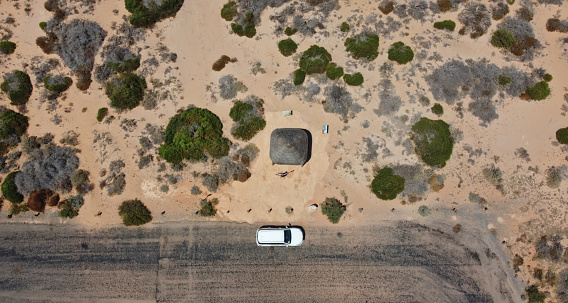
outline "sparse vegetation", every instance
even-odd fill
[[[343,22],[340,27],[340,31],[343,32],[348,32],[350,30],[350,26],[347,22]]]
[[[351,55],[354,59],[358,59],[362,58],[370,61],[375,60],[378,56],[379,39],[378,35],[366,32],[347,39],[344,44],[346,51],[351,53]]]
[[[13,54],[16,48],[16,44],[10,41],[1,41],[0,44],[0,52],[4,54]]]
[[[531,286],[526,289],[526,290],[528,297],[528,302],[531,303],[544,303],[546,298],[546,296],[544,293],[540,292],[537,285],[531,285]]]
[[[264,110],[262,105],[263,101],[257,98],[249,98],[244,102],[239,100],[235,101],[234,105],[231,109],[229,114],[235,123],[235,124],[231,130],[231,133],[235,138],[247,141],[251,139],[266,126],[266,121],[263,119],[262,114]]]
[[[502,75],[499,75],[498,81],[499,85],[505,86],[506,85],[510,83],[511,83],[512,79],[512,78]]]
[[[550,93],[551,92],[548,83],[545,81],[541,81],[532,87],[528,87],[527,92],[532,100],[543,100],[547,98]]]
[[[345,74],[343,75],[343,79],[345,82],[346,83],[351,86],[357,86],[361,85],[364,81],[363,75],[362,74],[358,72],[359,73],[351,74]]]
[[[329,221],[335,224],[338,223],[341,217],[344,213],[346,210],[346,206],[341,203],[340,201],[335,198],[326,198],[326,199],[321,205],[322,214],[327,216]]]
[[[388,59],[392,61],[395,61],[400,64],[405,64],[413,60],[414,56],[414,53],[410,47],[405,45],[404,43],[399,41],[392,44],[388,51]]]
[[[4,75],[4,81],[0,85],[0,89],[7,94],[13,105],[22,105],[27,103],[32,93],[33,87],[29,76],[24,72],[16,70],[11,73]]]
[[[297,29],[295,28],[290,27],[286,27],[285,31],[284,32],[287,36],[291,36],[295,34],[297,31]]]
[[[292,39],[288,38],[289,39],[282,40],[278,43],[278,47],[281,54],[286,57],[290,56],[296,52],[298,46]]]
[[[431,109],[433,113],[439,116],[443,115],[444,111],[442,105],[438,103],[435,103],[432,107]]]
[[[203,217],[208,217],[215,216],[217,212],[217,210],[215,207],[218,203],[219,202],[217,198],[213,198],[215,199],[207,200],[202,200],[201,203],[201,208],[198,212],[199,215]]]
[[[458,15],[458,19],[464,26],[460,29],[459,34],[464,35],[469,34],[472,39],[476,39],[485,34],[487,30],[491,24],[491,16],[485,4],[477,2],[474,2],[464,8]]]
[[[238,14],[237,3],[233,1],[228,1],[230,2],[225,3],[222,8],[221,11],[221,17],[227,21],[232,21],[234,17]]]
[[[493,35],[491,40],[491,44],[496,47],[503,48],[510,48],[516,41],[515,37],[508,31],[505,29],[502,29],[495,31]]]
[[[125,0],[125,7],[132,15],[130,18],[130,23],[137,27],[151,27],[157,22],[166,18],[175,16],[180,9],[184,2],[184,0],[163,0],[158,3],[153,1],[135,0]]]
[[[105,108],[99,108],[99,110],[97,112],[97,118],[96,118],[98,122],[102,122],[106,116],[107,116],[109,111],[108,108],[104,107]]]
[[[72,84],[72,79],[68,77],[63,77],[59,76],[53,77],[48,76],[43,79],[43,81],[45,88],[51,91],[59,92],[63,92],[67,90]]]
[[[393,174],[393,169],[389,167],[385,167],[379,170],[378,170],[371,184],[371,190],[379,199],[386,200],[392,200],[396,198],[399,193],[403,192],[405,184],[405,178]]]
[[[445,20],[443,21],[435,22],[434,24],[434,28],[443,30],[446,29],[450,31],[454,31],[456,24],[454,21],[450,20]]]
[[[308,75],[315,73],[324,73],[328,65],[332,60],[331,54],[324,48],[313,44],[310,48],[303,52],[299,62],[300,69],[304,71]]]
[[[207,109],[197,108],[189,108],[171,118],[166,129],[166,133],[164,143],[160,148],[159,152],[160,156],[168,162],[174,163],[178,163],[185,159],[192,161],[198,161],[206,159],[205,152],[213,158],[219,158],[228,155],[230,141],[222,136],[222,123],[216,115]]]
[[[254,17],[252,13],[253,12],[247,12],[244,19],[243,20],[243,24],[232,23],[231,28],[236,35],[241,36],[245,36],[249,38],[253,38],[256,34],[256,30],[254,21]]]
[[[194,185],[195,186],[192,186],[191,190],[191,194],[194,195],[198,195],[202,193],[202,192],[198,186]]]
[[[150,210],[138,199],[124,201],[119,207],[119,214],[122,218],[124,225],[129,226],[133,225],[137,226],[145,224],[152,220],[152,216]]]
[[[306,74],[302,69],[298,69],[294,71],[294,77],[293,84],[297,86],[303,84],[305,80]]]
[[[117,78],[109,82],[106,86],[106,93],[111,101],[111,106],[121,110],[130,110],[138,106],[144,97],[144,91],[147,87],[145,79],[131,73],[124,73]]]
[[[2,184],[1,187],[2,194],[4,198],[14,204],[23,202],[24,196],[20,193],[19,193],[18,189],[15,183],[15,180],[16,176],[21,172],[17,171],[16,172],[12,172],[7,175]]]
[[[127,58],[120,62],[113,62],[107,61],[106,64],[109,67],[113,70],[118,73],[132,72],[134,71],[140,67],[140,57],[136,57],[134,58]]]
[[[78,168],[79,160],[72,148],[57,146],[50,142],[33,149],[33,157],[30,157],[22,166],[21,172],[16,175],[15,182],[20,193],[27,195],[36,190],[47,189],[57,192],[57,191],[68,192],[72,189],[71,181],[70,179],[73,172]]]
[[[423,117],[412,126],[411,140],[414,142],[416,152],[427,165],[438,167],[443,167],[446,165],[446,161],[450,159],[453,149],[453,139],[451,134],[449,125],[442,120],[431,120]]]

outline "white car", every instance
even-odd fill
[[[304,230],[300,227],[284,226],[263,226],[257,230],[256,237],[256,241],[258,246],[298,246],[302,244],[305,238]]]

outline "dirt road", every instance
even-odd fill
[[[457,235],[450,227],[433,228],[406,221],[399,221],[359,227],[340,227],[332,226],[306,227],[306,240],[300,248],[281,248],[257,247],[254,239],[257,226],[231,223],[180,223],[133,228],[118,227],[105,229],[87,230],[72,226],[59,226],[9,224],[0,225],[0,302],[367,302],[520,302],[519,292],[511,284],[511,272],[498,253],[479,238],[481,233],[462,229]]]

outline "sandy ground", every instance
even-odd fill
[[[566,151],[555,142],[555,131],[566,126],[563,95],[567,92],[563,80],[567,66],[565,45],[559,40],[567,35],[547,32],[544,25],[553,14],[568,19],[567,6],[549,6],[534,4],[535,16],[531,23],[542,46],[531,63],[507,62],[506,56],[490,45],[489,40],[498,23],[494,20],[487,34],[476,40],[456,33],[442,33],[431,28],[431,22],[448,19],[457,20],[458,11],[430,16],[423,22],[412,19],[399,30],[381,39],[378,60],[354,68],[353,61],[345,52],[343,42],[348,35],[338,31],[339,24],[353,16],[380,14],[374,1],[341,1],[325,23],[329,38],[319,34],[309,37],[297,35],[292,37],[299,45],[298,53],[317,43],[330,51],[334,60],[349,73],[362,72],[366,82],[359,88],[346,88],[363,110],[345,122],[336,114],[324,112],[319,102],[311,102],[298,95],[283,97],[274,93],[275,81],[290,78],[290,73],[297,68],[296,57],[284,57],[277,51],[277,42],[286,37],[274,35],[274,23],[268,18],[279,9],[269,8],[264,11],[256,38],[249,39],[231,34],[229,23],[218,16],[224,1],[186,2],[176,17],[159,22],[138,44],[142,60],[156,54],[160,43],[179,56],[176,62],[162,63],[149,78],[163,80],[173,75],[172,100],[161,101],[155,110],[146,110],[140,107],[125,113],[110,112],[117,118],[109,125],[95,121],[96,109],[110,105],[101,84],[94,82],[86,93],[72,86],[54,113],[46,114],[46,104],[38,101],[42,87],[35,87],[26,113],[31,119],[29,134],[40,136],[48,132],[54,134],[56,143],[65,131],[74,130],[79,133],[80,167],[89,171],[95,187],[86,197],[79,216],[71,220],[58,218],[54,208],[35,218],[31,212],[7,220],[7,206],[2,209],[2,222],[72,223],[96,227],[120,223],[117,207],[123,200],[140,198],[154,214],[154,222],[201,220],[195,213],[199,208],[199,200],[209,193],[191,173],[207,171],[211,164],[191,164],[181,172],[173,172],[169,167],[165,173],[182,175],[182,181],[171,186],[167,193],[161,192],[157,160],[148,168],[138,169],[136,150],[146,122],[165,127],[176,111],[191,104],[207,108],[219,116],[224,124],[224,135],[242,146],[246,144],[230,137],[232,122],[228,114],[233,102],[219,98],[218,79],[231,73],[248,88],[236,98],[254,95],[264,99],[266,128],[250,141],[261,150],[250,169],[252,177],[244,183],[236,182],[223,186],[212,196],[219,199],[218,214],[213,220],[258,223],[329,224],[320,211],[308,211],[309,205],[322,203],[326,197],[336,197],[348,205],[339,225],[350,226],[380,221],[384,219],[433,220],[455,224],[474,221],[488,228],[511,257],[518,254],[524,258],[524,265],[518,269],[519,277],[527,284],[541,283],[546,289],[547,285],[531,276],[534,267],[557,272],[565,267],[564,262],[534,259],[534,241],[545,235],[559,235],[566,245],[566,181],[554,190],[546,186],[545,169],[565,164]],[[411,100],[421,91],[434,102],[423,77],[446,60],[486,59],[499,66],[514,66],[526,73],[541,67],[554,76],[551,95],[544,101],[526,101],[513,97],[498,98],[498,118],[486,127],[480,126],[480,120],[467,112],[468,99],[464,99],[464,118],[455,107],[444,105],[445,113],[441,118],[463,133],[463,138],[455,144],[452,157],[445,168],[434,171],[445,178],[444,187],[438,192],[430,190],[413,204],[406,195],[391,201],[378,200],[369,190],[373,167],[422,163],[414,153],[406,153],[395,135],[388,136],[385,125],[396,131],[400,116],[438,118],[426,107],[421,107]],[[378,84],[382,78],[378,68],[386,61],[388,46],[400,40],[418,50],[421,36],[431,39],[437,36],[442,40],[426,50],[429,56],[438,53],[442,62],[422,62],[429,72],[416,71],[412,84],[404,80],[417,61],[404,66],[395,65],[392,80],[404,104],[395,117],[377,116],[372,110],[379,108]],[[50,18],[41,1],[31,1],[31,12],[27,15],[23,9],[26,2],[2,1],[0,18],[14,16],[16,24],[4,24],[14,32],[11,40],[19,46],[14,55],[0,57],[0,73],[18,69],[35,56],[58,58],[58,55],[45,55],[35,44],[35,39],[44,34],[37,24]],[[269,141],[272,130],[282,127],[298,127],[310,130],[313,140],[311,160],[303,167],[270,165]],[[67,20],[78,18],[96,21],[112,36],[112,22],[121,24],[123,15],[129,15],[121,1],[98,1],[92,13],[70,15]],[[126,187],[121,195],[109,197],[104,189],[99,188],[99,171],[118,159],[125,161]],[[482,170],[492,164],[500,168],[504,176],[504,196],[482,176]],[[361,158],[365,151],[364,137],[382,144],[375,160],[365,163]],[[238,59],[219,72],[212,71],[211,66],[222,54]],[[137,120],[137,127],[131,132],[124,131],[119,124],[124,118]],[[471,192],[487,200],[487,209],[468,200]],[[260,61],[266,72],[252,75],[250,70],[252,61]],[[95,133],[108,132],[112,143],[94,142]],[[530,154],[530,162],[520,159],[514,151],[523,146]],[[433,211],[426,219],[417,214],[420,205],[426,205]],[[204,192],[196,196],[189,194],[192,185],[199,185]],[[50,119],[56,112],[64,121],[56,126]],[[285,170],[294,172],[282,179],[274,175]],[[10,106],[6,94],[0,96],[1,105]],[[293,116],[282,117],[281,110],[294,110]],[[330,132],[323,136],[320,128],[328,123]],[[471,156],[468,147],[482,150],[480,154]],[[357,33],[365,26],[363,22],[353,27]],[[511,6],[511,16],[521,5],[517,3]],[[286,214],[285,207],[293,207],[294,213]],[[72,75],[66,66],[61,72]],[[98,55],[95,64],[103,61]],[[306,81],[316,83],[315,77]]]

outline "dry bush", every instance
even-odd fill
[[[568,21],[560,20],[556,18],[549,18],[546,24],[546,27],[547,31],[552,32],[556,31],[559,32],[564,33],[568,32]]]
[[[27,204],[29,209],[38,212],[43,212],[48,201],[55,193],[51,191],[46,189],[41,189],[43,190],[39,190],[31,192],[28,198]]]
[[[387,15],[393,11],[394,9],[394,5],[393,1],[389,0],[385,0],[381,2],[378,7],[381,12],[386,15]]]
[[[465,25],[463,27],[459,33],[463,35],[469,34],[472,39],[476,39],[485,34],[487,30],[491,25],[491,17],[489,12],[487,8],[484,4],[480,3],[470,3],[458,16],[458,20]]]

